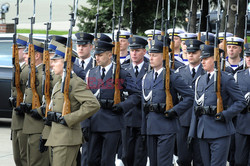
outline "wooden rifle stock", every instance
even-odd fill
[[[198,32],[197,39],[197,40],[201,40],[201,32]]]
[[[214,49],[214,53],[215,57],[214,55],[215,72],[215,74],[216,72],[215,77],[218,77],[214,79],[216,79],[216,88],[217,104],[217,113],[219,113],[223,111],[223,101],[221,95],[221,75],[220,62],[220,58],[219,49],[220,48],[216,47]]]
[[[13,50],[12,50],[14,62],[13,62],[15,70],[14,77],[15,80],[13,80],[15,83],[16,90],[17,92],[16,103],[16,107],[20,106],[20,103],[23,102],[23,94],[21,90],[20,81],[20,71],[21,73],[20,68],[19,61],[18,48],[17,44],[13,44]]]
[[[116,41],[115,44],[115,49],[114,53],[115,53],[116,66],[113,67],[117,68],[115,70],[115,82],[114,80],[115,85],[113,86],[115,86],[114,99],[114,105],[120,103],[121,101],[120,90],[119,86],[120,80],[119,81],[120,69],[120,45],[119,41]]]
[[[172,96],[170,92],[170,75],[169,60],[169,50],[168,46],[164,46],[163,49],[163,59],[165,62],[165,86],[166,102],[166,111],[172,108],[173,106]]]
[[[36,89],[36,72],[35,59],[35,55],[34,46],[33,44],[29,44],[28,51],[28,55],[30,59],[30,87],[32,91],[32,109],[39,108],[40,106],[40,101],[39,96]]]
[[[175,54],[174,50],[175,44],[173,40],[171,40],[170,46],[172,50],[171,55],[171,60],[172,60],[171,64],[171,68],[174,69],[174,65],[175,57],[173,56],[175,56],[174,52]],[[174,35],[174,34],[173,33],[173,35]],[[173,38],[174,38],[174,37],[173,36]]]
[[[51,102],[50,93],[50,57],[49,52],[48,50],[44,50],[43,57],[43,63],[45,66],[44,74],[45,74],[44,90],[44,94],[46,102],[46,108],[45,117],[47,117],[47,112],[52,110],[49,109],[50,100]]]
[[[66,70],[66,76],[65,76],[63,81],[64,83],[64,102],[63,106],[62,115],[63,116],[67,114],[71,113],[71,105],[69,97],[69,88],[70,80],[72,65],[71,59],[72,55],[72,41],[71,43],[71,47],[66,47],[66,52],[64,62],[64,70]]]

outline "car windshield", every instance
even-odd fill
[[[0,41],[0,66],[12,66],[12,41],[8,41],[4,40],[6,41],[2,40],[4,41]]]

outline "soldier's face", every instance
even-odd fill
[[[132,62],[136,65],[140,64],[144,59],[144,55],[146,54],[146,49],[130,49],[130,54]]]
[[[231,59],[235,59],[239,57],[242,50],[243,49],[239,46],[235,45],[227,45],[227,53],[229,58]]]
[[[184,54],[188,53],[187,52],[187,47],[185,43],[185,41],[181,41],[181,47]]]
[[[88,58],[90,55],[90,53],[93,47],[92,44],[86,44],[84,45],[77,45],[77,53],[80,58],[80,59],[84,60]]]
[[[63,73],[64,59],[63,58],[61,59],[57,59],[53,60],[52,69],[56,75],[61,75],[61,77]]]
[[[28,65],[28,53],[23,53],[23,57],[26,64]]]
[[[214,69],[214,56],[210,56],[212,57],[204,58],[202,60],[202,65],[204,70],[210,72],[212,72]]]
[[[191,65],[195,65],[195,66],[199,64],[200,64],[201,60],[200,58],[201,52],[202,51],[198,50],[194,52],[188,52],[187,54],[187,58],[189,62]]]
[[[219,48],[224,50],[224,47],[223,40],[220,40],[219,47]]]
[[[23,62],[24,60],[24,55],[23,57],[24,53],[23,52],[25,48],[18,48],[19,62]]]
[[[129,45],[128,39],[119,38],[120,46],[120,50],[123,51],[127,50]]]
[[[162,67],[163,63],[163,54],[161,53],[149,53],[150,57],[150,63],[151,67],[155,69],[156,70],[158,70]]]
[[[250,56],[246,56],[245,58],[247,67],[250,68]]]
[[[177,36],[174,36],[175,48],[175,49],[179,49],[181,45],[181,38]]]
[[[111,62],[112,52],[108,51],[104,52],[100,54],[96,54],[95,56],[97,64],[98,65],[104,67],[108,66]]]

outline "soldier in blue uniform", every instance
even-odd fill
[[[182,52],[181,57],[184,64],[186,65],[190,64],[188,63],[187,54],[187,47],[185,41],[189,39],[196,39],[197,37],[198,36],[194,33],[182,33],[178,35],[181,39],[181,44]]]
[[[93,64],[93,58],[91,56],[91,51],[93,47],[92,43],[94,38],[94,36],[90,34],[83,32],[78,32],[80,33],[76,33],[75,35],[77,39],[76,45],[77,47],[77,53],[79,57],[79,58],[76,59],[74,63],[79,66],[83,68],[86,74],[88,70],[94,67]]]
[[[112,57],[112,49],[114,45],[108,42],[102,41],[100,40],[95,42],[95,51],[94,53],[96,58],[97,66],[89,70],[87,74],[87,81],[89,88],[97,98],[100,102],[101,108],[95,115],[91,117],[90,122],[90,130],[89,151],[88,162],[89,166],[102,166],[106,165],[113,166],[115,165],[115,156],[117,151],[118,145],[121,135],[122,124],[123,116],[123,112],[132,108],[136,106],[140,101],[140,94],[136,85],[135,80],[131,76],[129,72],[121,68],[119,78],[119,83],[120,95],[126,90],[129,95],[127,99],[123,100],[119,103],[114,105],[114,94],[115,90],[113,82],[113,70],[114,66],[111,61]]]
[[[241,52],[242,52],[242,48],[244,41],[242,38],[236,37],[228,37],[227,40],[227,54],[226,67],[225,71],[235,74],[238,70],[242,70],[243,68],[243,60],[240,56]]]
[[[143,98],[142,102],[144,107],[142,114],[142,135],[147,135],[147,147],[150,165],[155,166],[168,166],[172,165],[174,150],[176,134],[179,128],[178,117],[186,111],[186,108],[190,107],[193,103],[193,92],[184,81],[179,74],[175,73],[172,69],[170,72],[170,94],[171,92],[174,107],[166,111],[166,101],[165,96],[166,96],[164,87],[165,81],[163,81],[165,70],[163,66],[163,42],[157,38],[152,41],[150,52],[150,64],[153,69],[149,72],[143,77],[142,88]],[[178,103],[178,99],[177,92],[183,97],[182,101]]]
[[[120,48],[120,62],[121,64],[125,63],[129,63],[130,61],[130,52],[128,51],[129,43],[128,38],[130,37],[130,33],[129,32],[124,30],[120,30],[119,36]],[[117,31],[114,33],[117,34]]]
[[[247,101],[248,105],[242,110],[240,114],[238,114],[236,123],[235,144],[235,166],[241,166],[245,165],[245,166],[250,164],[250,130],[249,126],[250,118],[250,83],[249,85],[250,79],[250,43],[248,43],[244,45],[246,49],[244,53],[245,55],[245,60],[247,68],[247,69],[236,72],[235,77],[236,81],[239,85],[240,88],[243,93],[244,96]]]
[[[188,139],[188,133],[191,121],[192,109],[194,107],[190,106],[179,118],[180,125],[180,129],[177,134],[177,152],[178,158],[177,162],[179,166],[191,166],[191,162],[193,159],[193,164],[197,166],[199,165],[202,166],[203,164],[201,159],[199,146],[198,141],[197,139],[194,139],[188,150],[187,137]],[[201,55],[200,45],[205,43],[195,39],[190,39],[185,41],[185,45],[187,46],[187,57],[189,64],[185,66],[182,66],[175,71],[179,73],[180,73],[185,83],[188,85],[194,90],[195,80],[201,75],[205,74],[205,72],[202,68],[201,61],[200,57]]]
[[[145,166],[147,161],[146,143],[141,134],[141,120],[142,116],[141,111],[141,102],[130,110],[125,111],[124,116],[124,128],[122,131],[122,143],[123,149],[122,156],[122,160],[125,166]],[[149,66],[149,62],[144,61],[144,55],[147,53],[145,48],[147,44],[146,40],[140,37],[133,37],[128,39],[129,43],[130,51],[130,56],[132,63],[128,64],[124,64],[122,67],[127,71],[128,71],[133,78],[136,82],[137,86],[141,89],[142,78],[147,71]]]
[[[214,89],[214,47],[209,45],[201,45],[202,55],[202,64],[203,68],[207,73],[197,78],[195,88],[195,94],[194,111],[192,111],[192,117],[189,134],[189,140],[193,137],[197,137],[199,141],[201,152],[202,159],[205,166],[225,166],[226,164],[229,150],[230,142],[231,135],[235,133],[235,129],[231,119],[238,114],[246,105],[246,103],[243,95],[239,88],[238,84],[236,84],[234,78],[229,74],[222,71],[221,74],[221,95],[223,102],[223,106],[224,110],[217,114],[217,98],[216,93]]]

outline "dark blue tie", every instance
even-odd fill
[[[105,68],[102,68],[102,72],[101,79],[104,79],[105,75]]]

